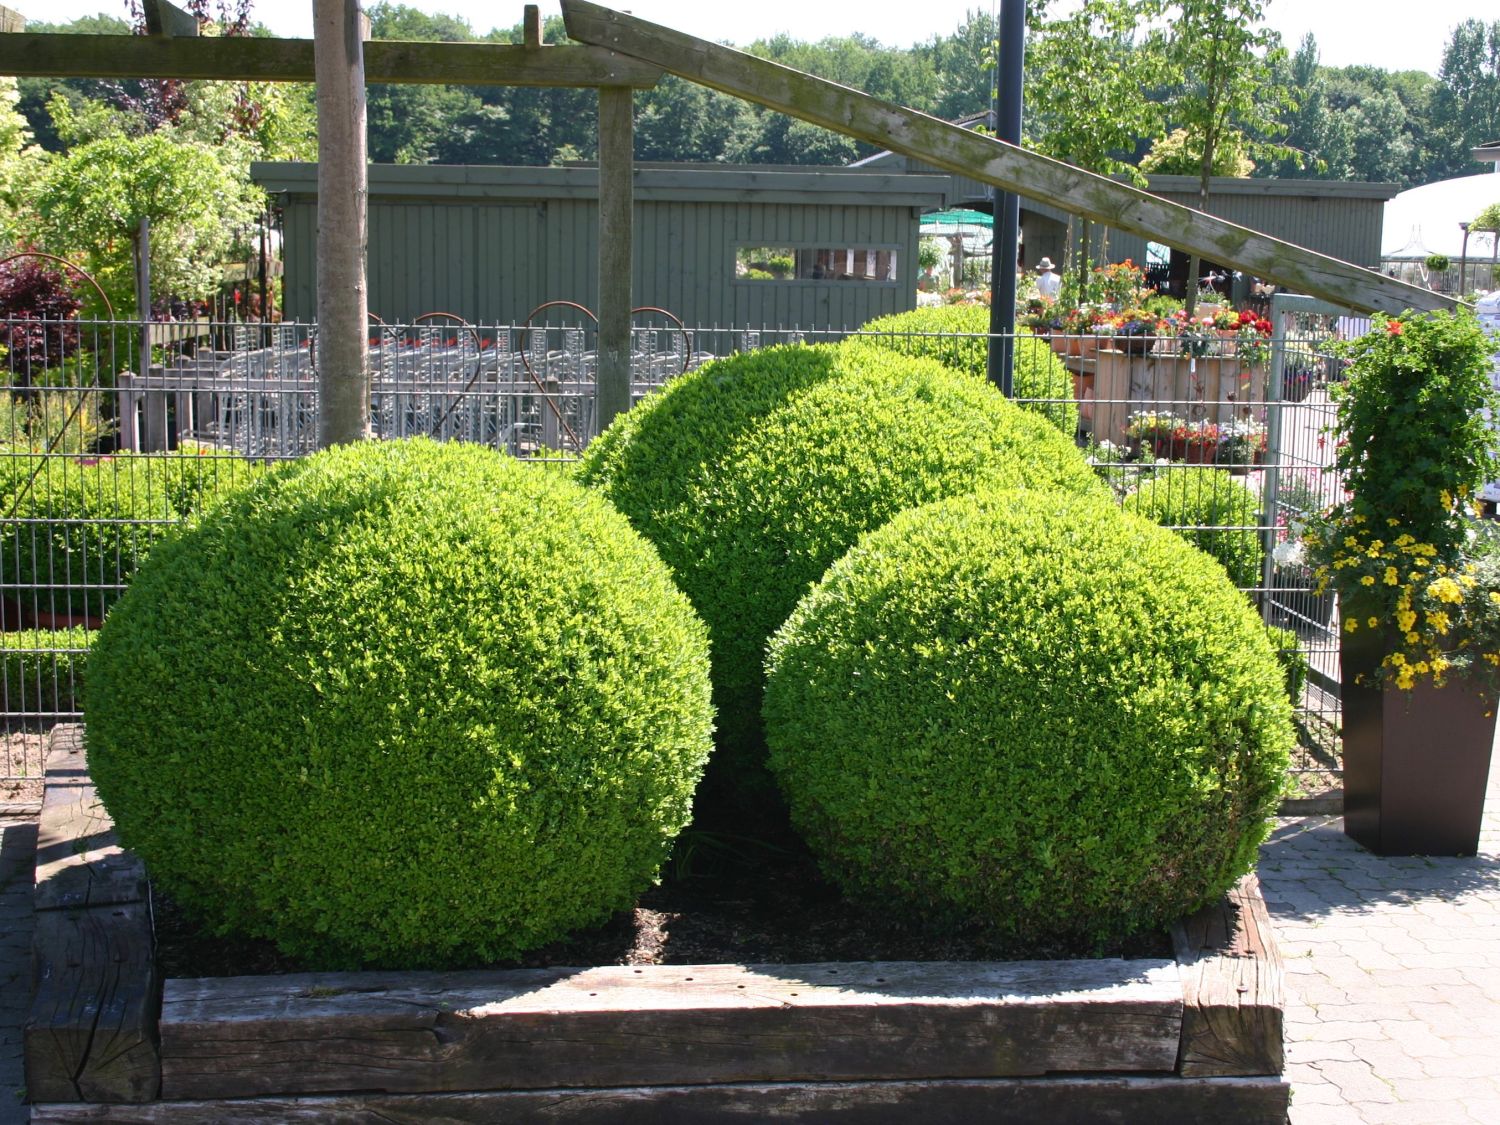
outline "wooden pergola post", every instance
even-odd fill
[[[596,405],[598,429],[601,433],[618,414],[629,409],[631,393],[630,345],[632,292],[633,180],[633,94],[629,87],[604,87],[599,89],[598,160],[599,177],[598,272],[598,349]]]

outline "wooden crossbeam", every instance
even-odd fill
[[[814,76],[636,18],[584,0],[560,0],[570,38],[630,56],[684,78],[875,145],[1066,210],[1074,214],[1177,247],[1292,290],[1320,297],[1354,310],[1396,312],[1454,307],[1456,302],[1435,293],[1237,225],[1066,164]]]
[[[220,80],[310,82],[314,80],[313,40],[241,37],[184,39],[175,37],[20,33],[0,35],[0,75],[25,77],[163,78]],[[554,87],[652,87],[661,79],[661,69],[592,46],[562,45],[536,48],[512,44],[426,42],[377,40],[364,45],[366,80],[372,84],[437,84]]]

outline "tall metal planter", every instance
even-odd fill
[[[1373,676],[1388,648],[1382,632],[1363,631],[1341,635],[1345,834],[1378,855],[1468,856],[1477,852],[1490,761],[1496,730],[1495,700],[1483,697],[1466,677],[1451,678],[1441,689],[1425,682],[1409,691],[1380,685]]]

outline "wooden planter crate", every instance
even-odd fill
[[[1289,1090],[1282,1078],[1282,970],[1255,879],[1250,875],[1225,900],[1174,928],[1175,959],[981,963],[862,962],[797,965],[620,966],[441,973],[316,973],[156,982],[145,879],[138,861],[119,849],[87,779],[79,727],[55,732],[37,853],[37,992],[24,1036],[32,1122],[263,1122],[306,1121],[701,1122],[808,1121],[966,1123],[979,1121],[1284,1122]]]

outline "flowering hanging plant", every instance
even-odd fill
[[[1319,588],[1338,592],[1345,634],[1378,633],[1384,645],[1378,676],[1405,689],[1426,678],[1441,684],[1449,674],[1473,668],[1500,670],[1500,537],[1474,521],[1473,489],[1500,474],[1500,462],[1486,413],[1500,410],[1500,400],[1491,383],[1491,351],[1496,347],[1470,313],[1430,313],[1385,320],[1342,349],[1350,362],[1347,381],[1333,391],[1338,398],[1336,458],[1348,497],[1310,523],[1304,538]]]

